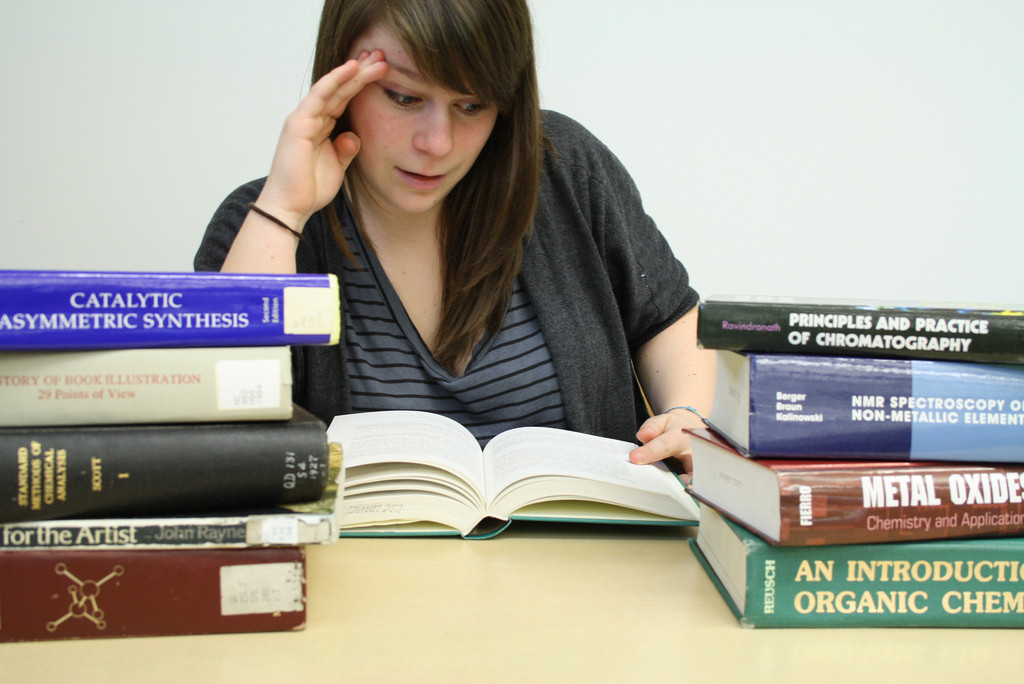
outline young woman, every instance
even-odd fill
[[[240,187],[216,210],[195,260],[196,270],[336,273],[343,287],[344,340],[338,347],[307,347],[294,350],[295,401],[327,421],[339,413],[407,407],[443,413],[468,426],[481,442],[515,425],[547,425],[640,442],[630,459],[639,463],[689,456],[689,440],[680,428],[699,425],[713,398],[714,356],[695,345],[696,293],[689,285],[687,273],[643,209],[635,185],[614,155],[580,125],[565,116],[540,110],[529,11],[525,0],[327,0],[323,9],[310,91],[285,122],[268,176]]]

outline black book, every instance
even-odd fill
[[[718,296],[703,300],[699,305],[698,342],[703,348],[743,351],[842,356],[890,357],[1024,364],[1024,307],[933,303],[867,302],[802,298]]]
[[[329,452],[324,423],[296,405],[291,420],[164,424],[18,427],[0,429],[0,522],[105,516],[152,515],[271,506],[319,499],[329,483]]]

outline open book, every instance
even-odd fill
[[[628,459],[632,443],[551,428],[531,427],[512,429],[492,439],[483,452],[469,431],[451,419],[433,413],[411,411],[386,411],[336,416],[328,429],[328,440],[341,443],[345,466],[344,489],[339,522],[342,534],[459,534],[465,537],[488,537],[497,534],[513,519],[660,524],[696,524],[699,510],[679,480],[664,464],[634,465]]]

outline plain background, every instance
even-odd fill
[[[580,119],[616,152],[634,176],[647,205],[702,294],[752,294],[1020,304],[1024,298],[1024,2],[989,0],[750,0],[532,0],[543,105]],[[2,211],[0,268],[188,271],[206,223],[223,197],[239,184],[266,173],[281,123],[307,89],[321,0],[55,0],[39,3],[6,1],[0,11],[0,207]]]

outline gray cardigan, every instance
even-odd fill
[[[598,140],[574,120],[553,112],[544,112],[544,130],[556,153],[546,154],[534,228],[525,249],[520,279],[532,300],[558,373],[569,429],[633,441],[639,423],[645,415],[632,373],[631,353],[696,305],[699,296],[689,285],[687,272],[643,208],[636,186],[617,158]],[[294,400],[325,421],[350,409],[343,345],[298,347],[293,350]],[[195,270],[218,270],[248,210],[246,205],[258,196],[263,179],[239,187],[222,203],[211,220],[194,261]],[[336,273],[341,279],[342,254],[319,212],[306,224],[296,255],[299,272]]]

